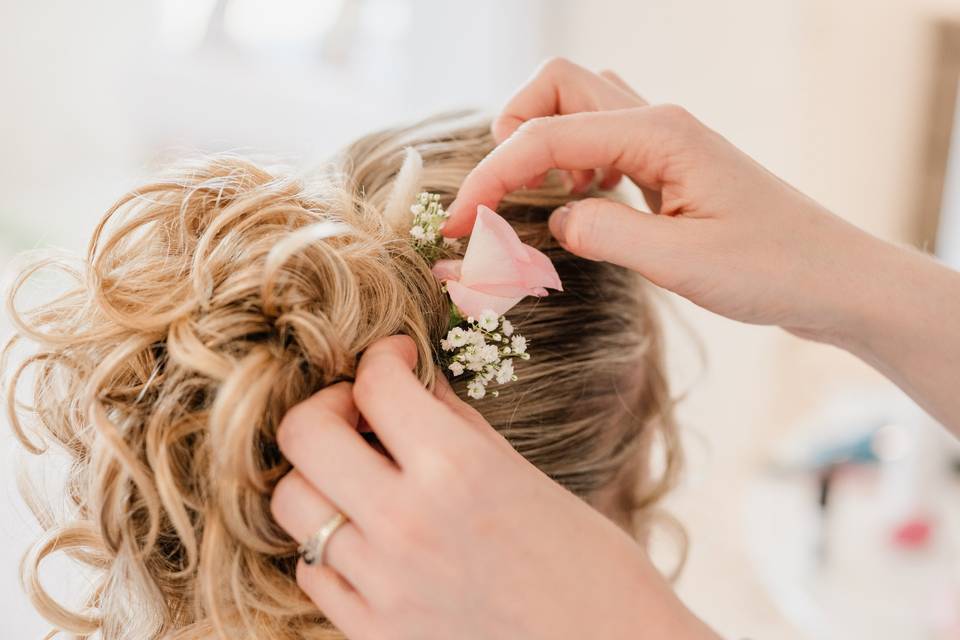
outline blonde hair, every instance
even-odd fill
[[[295,544],[272,520],[268,504],[273,485],[289,468],[274,440],[283,413],[322,387],[353,375],[358,355],[377,338],[401,332],[414,338],[420,354],[419,377],[429,385],[438,371],[435,349],[447,323],[447,298],[402,231],[384,220],[406,147],[414,147],[423,158],[418,185],[450,202],[465,174],[493,147],[487,123],[459,115],[367,136],[347,149],[333,168],[307,184],[269,172],[241,158],[221,155],[177,167],[169,176],[127,194],[110,209],[96,228],[80,270],[60,260],[38,262],[19,274],[9,298],[16,340],[35,342],[37,351],[9,370],[8,411],[15,434],[30,452],[42,455],[53,443],[72,460],[66,486],[70,512],[58,519],[39,506],[37,512],[46,532],[25,557],[21,576],[34,605],[55,627],[86,637],[99,631],[103,638],[342,638],[294,584]],[[550,211],[571,197],[553,183],[509,196],[499,209],[524,239],[552,257],[566,291],[523,302],[510,313],[530,342],[534,358],[518,365],[519,381],[505,387],[497,400],[470,401],[528,460],[587,501],[614,485],[618,506],[641,517],[621,523],[642,535],[650,508],[670,488],[679,466],[679,449],[663,362],[660,330],[645,285],[627,270],[569,255],[552,241],[545,224]],[[60,550],[94,569],[97,579],[82,611],[73,611],[54,600],[37,577],[41,560]],[[46,267],[63,269],[73,282],[64,294],[22,313],[13,307],[16,291]],[[29,369],[34,378],[32,406],[16,411],[17,383]],[[661,474],[650,473],[651,444],[659,437],[666,455]]]

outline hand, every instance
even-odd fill
[[[469,232],[478,203],[494,208],[506,193],[535,182],[549,169],[587,171],[606,166],[626,175],[644,189],[649,203],[657,215],[644,214],[624,204],[599,197],[576,201],[552,215],[550,229],[565,248],[583,257],[613,262],[637,270],[650,280],[720,314],[746,322],[781,325],[790,330],[823,339],[841,323],[842,304],[860,284],[854,279],[837,277],[849,273],[865,253],[875,251],[879,242],[833,215],[774,176],[678,106],[649,106],[608,71],[605,78],[563,60],[550,62],[509,102],[494,124],[495,137],[504,141],[464,180],[443,233],[454,237]]]
[[[570,203],[552,214],[550,230],[565,249],[586,258],[612,262],[640,272],[651,281],[717,313],[739,321],[780,326],[800,336],[835,344],[852,352],[883,372],[941,421],[960,435],[960,398],[953,383],[960,368],[960,334],[952,329],[960,312],[960,275],[919,253],[889,244],[851,226],[779,179],[678,106],[648,106],[611,73],[601,77],[561,59],[547,64],[508,104],[494,125],[494,135],[503,142],[464,179],[443,232],[452,237],[469,232],[478,203],[494,208],[506,193],[537,182],[550,168],[583,172],[606,166],[629,177],[644,190],[653,215],[605,198],[591,198]]]
[[[361,358],[355,384],[343,382],[324,389],[289,412],[278,431],[279,447],[296,468],[279,482],[271,504],[276,520],[300,543],[339,510],[351,519],[330,537],[323,566],[298,565],[297,581],[314,602],[352,640],[511,638],[554,640],[592,638],[698,638],[715,637],[684,608],[632,538],[526,461],[440,378],[435,395],[424,389],[412,372],[417,354],[410,338],[396,336],[374,343]],[[393,456],[393,461],[370,447],[356,430],[361,414]]]

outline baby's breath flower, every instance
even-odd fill
[[[499,324],[499,315],[489,309],[482,312],[478,322],[479,327],[485,331],[490,332],[495,331]]]
[[[504,384],[517,380],[514,365],[514,358],[529,359],[525,337],[517,333],[510,322],[491,311],[486,311],[478,318],[457,319],[463,324],[451,328],[441,343],[441,347],[451,354],[448,369],[455,378],[468,372],[472,375],[467,384],[468,396],[475,399],[498,395],[497,391],[486,389],[490,383]]]
[[[455,306],[451,305],[450,328],[440,342],[447,369],[454,378],[469,373],[471,377],[467,384],[467,394],[474,399],[481,399],[487,396],[497,396],[499,391],[486,389],[493,382],[504,384],[518,379],[514,369],[514,358],[529,359],[526,341],[523,336],[516,333],[513,324],[492,310],[484,310],[478,318],[471,317],[463,318]],[[416,202],[409,208],[414,220],[409,231],[414,248],[430,263],[447,256],[459,248],[459,241],[442,237],[439,230],[448,217],[442,206],[438,195],[424,192],[418,195]]]
[[[486,344],[478,349],[479,354],[485,363],[490,364],[497,362],[499,359],[499,351],[495,345]]]
[[[488,363],[488,362],[483,352],[483,347],[471,347],[465,352],[466,360],[466,369],[476,372],[482,372]]]
[[[452,348],[456,348],[464,346],[468,342],[469,336],[467,331],[460,327],[453,327],[448,333],[447,340]]]
[[[475,399],[482,399],[486,394],[486,384],[481,380],[475,379],[468,384],[468,396]]]
[[[498,383],[503,384],[511,381],[515,378],[514,373],[513,363],[511,359],[503,359],[501,362],[496,374],[496,379]]]
[[[433,262],[448,254],[451,245],[440,241],[440,228],[448,217],[440,202],[440,195],[424,192],[418,195],[417,202],[412,205],[410,209],[413,219],[413,224],[410,230],[410,235],[414,238],[413,247],[429,262]]]

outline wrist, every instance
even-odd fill
[[[847,276],[846,295],[837,303],[840,310],[837,331],[829,338],[833,344],[850,352],[879,368],[891,348],[900,349],[907,347],[904,339],[909,336],[923,336],[925,331],[923,310],[929,306],[933,273],[940,267],[928,257],[912,249],[891,244],[868,236],[871,243],[870,250],[863,253],[863,259],[848,267],[857,271]]]
[[[794,323],[784,328],[800,337],[835,346],[864,357],[882,340],[888,323],[892,292],[901,288],[910,252],[871,235],[825,210],[811,217],[805,245],[814,249],[802,258],[804,281],[794,291],[801,308]]]

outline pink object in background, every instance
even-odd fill
[[[908,548],[912,549],[926,546],[930,540],[933,528],[933,524],[930,518],[922,516],[918,516],[902,522],[894,528],[892,538],[895,545],[902,548]]]

